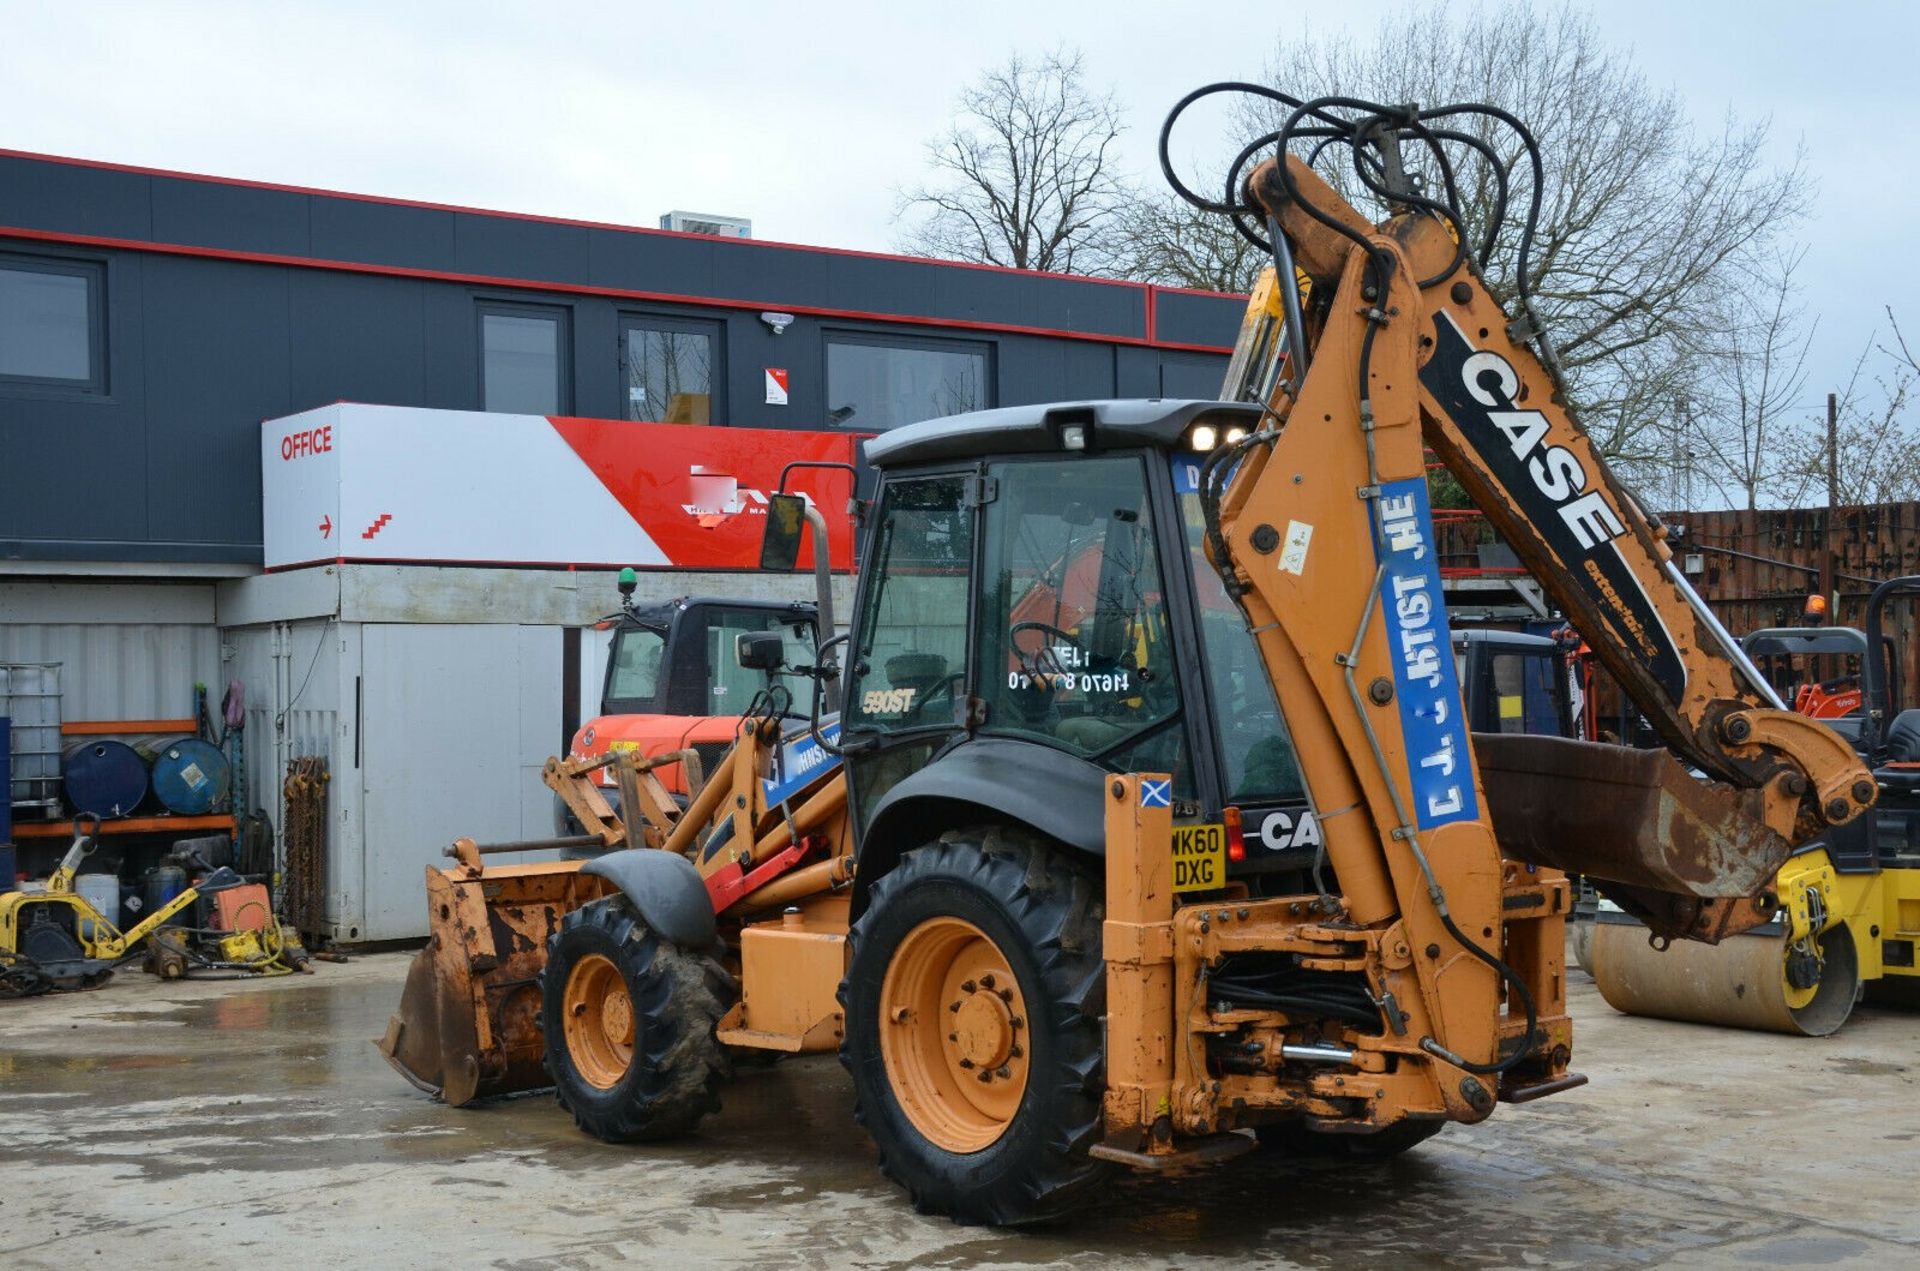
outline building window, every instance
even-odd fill
[[[835,335],[828,338],[826,377],[829,421],[832,425],[867,432],[878,432],[901,425],[987,407],[991,402],[988,348],[983,344],[946,341],[887,339]]]
[[[678,423],[709,424],[722,419],[721,387],[724,383],[720,323],[650,317],[629,319],[623,323],[622,356],[626,387],[623,411],[626,419]]]
[[[0,382],[95,392],[105,392],[104,326],[103,311],[104,267],[97,263],[0,255]]]
[[[1228,359],[1223,355],[1192,353],[1166,352],[1161,355],[1161,394],[1162,398],[1181,399],[1215,400],[1221,396]]]
[[[548,415],[568,413],[570,407],[569,336],[566,312],[562,309],[515,305],[486,305],[480,311],[483,410]]]

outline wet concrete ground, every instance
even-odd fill
[[[1920,1222],[1912,1180],[1920,1171],[1919,1015],[1865,1008],[1835,1039],[1792,1039],[1617,1017],[1577,975],[1577,1062],[1591,1086],[1445,1133],[1398,1162],[1367,1166],[1292,1165],[1255,1155],[1182,1180],[1122,1179],[1096,1209],[1055,1229],[1010,1233],[919,1217],[874,1170],[872,1147],[850,1120],[848,1084],[834,1059],[817,1057],[743,1072],[697,1138],[667,1147],[611,1147],[582,1136],[545,1094],[474,1110],[445,1109],[403,1083],[370,1046],[398,998],[406,957],[389,953],[277,982],[161,984],[129,971],[99,992],[0,1004],[0,1267],[65,1267],[100,1258],[146,1266],[595,1267],[623,1264],[885,1267],[1349,1266],[1895,1266],[1920,1264]]]

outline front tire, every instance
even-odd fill
[[[882,1172],[907,1190],[917,1208],[965,1223],[1017,1224],[1054,1218],[1086,1199],[1108,1168],[1087,1156],[1101,1129],[1101,1019],[1106,999],[1100,940],[1102,906],[1092,879],[1059,846],[1022,829],[994,826],[955,831],[904,856],[897,867],[874,883],[867,909],[850,931],[851,958],[840,993],[848,1024],[840,1058],[854,1079],[856,1117],[877,1142]]]
[[[706,956],[677,947],[646,928],[623,896],[593,902],[568,914],[549,944],[549,958],[541,978],[545,1058],[561,1106],[571,1112],[578,1126],[606,1142],[664,1139],[691,1131],[705,1114],[718,1109],[717,1087],[728,1074],[727,1057],[713,1034],[727,1007],[720,987],[730,982]]]

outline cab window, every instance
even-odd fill
[[[953,476],[889,482],[883,491],[871,553],[872,561],[859,615],[843,714],[847,731],[892,733],[933,726],[953,727],[953,702],[963,676],[969,581],[972,563],[972,511],[965,499],[965,478]]]
[[[1220,755],[1228,803],[1295,802],[1306,797],[1296,754],[1283,722],[1271,677],[1242,613],[1227,592],[1205,552],[1205,521],[1198,489],[1198,460],[1190,455],[1173,459],[1173,481],[1181,509],[1191,571],[1198,602],[1203,661],[1220,743]]]
[[[1137,457],[1103,457],[990,464],[991,500],[986,504],[979,618],[975,641],[980,696],[987,707],[983,732],[1041,741],[1112,767],[1135,767],[1147,753],[1177,761],[1184,753],[1174,722],[1181,704],[1143,465]]]
[[[1571,736],[1570,722],[1562,717],[1563,694],[1556,689],[1556,677],[1563,674],[1558,650],[1545,653],[1501,652],[1491,658],[1486,684],[1491,732]]]
[[[786,663],[790,666],[812,664],[814,650],[813,629],[809,624],[784,621],[782,615],[761,610],[721,608],[710,612],[706,632],[706,655],[711,674],[708,690],[708,715],[742,714],[755,696],[767,686],[766,673],[740,667],[736,653],[737,637],[744,633],[777,632],[781,635]],[[782,681],[793,694],[791,710],[802,715],[810,712],[812,681],[786,675]]]
[[[658,690],[665,644],[664,634],[652,628],[625,626],[615,629],[609,657],[609,665],[604,693],[606,713],[625,714],[650,714]]]

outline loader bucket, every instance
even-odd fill
[[[548,941],[566,913],[613,890],[607,880],[579,873],[577,861],[472,869],[465,867],[426,870],[430,939],[410,967],[399,1008],[377,1047],[408,1081],[454,1106],[552,1084],[544,1072],[539,975],[546,962]]]
[[[1706,783],[1691,774],[1668,753],[1539,735],[1475,733],[1472,738],[1499,848],[1505,856],[1653,892],[1700,898],[1754,897],[1766,890],[1789,853],[1790,843],[1766,823],[1763,792]]]

